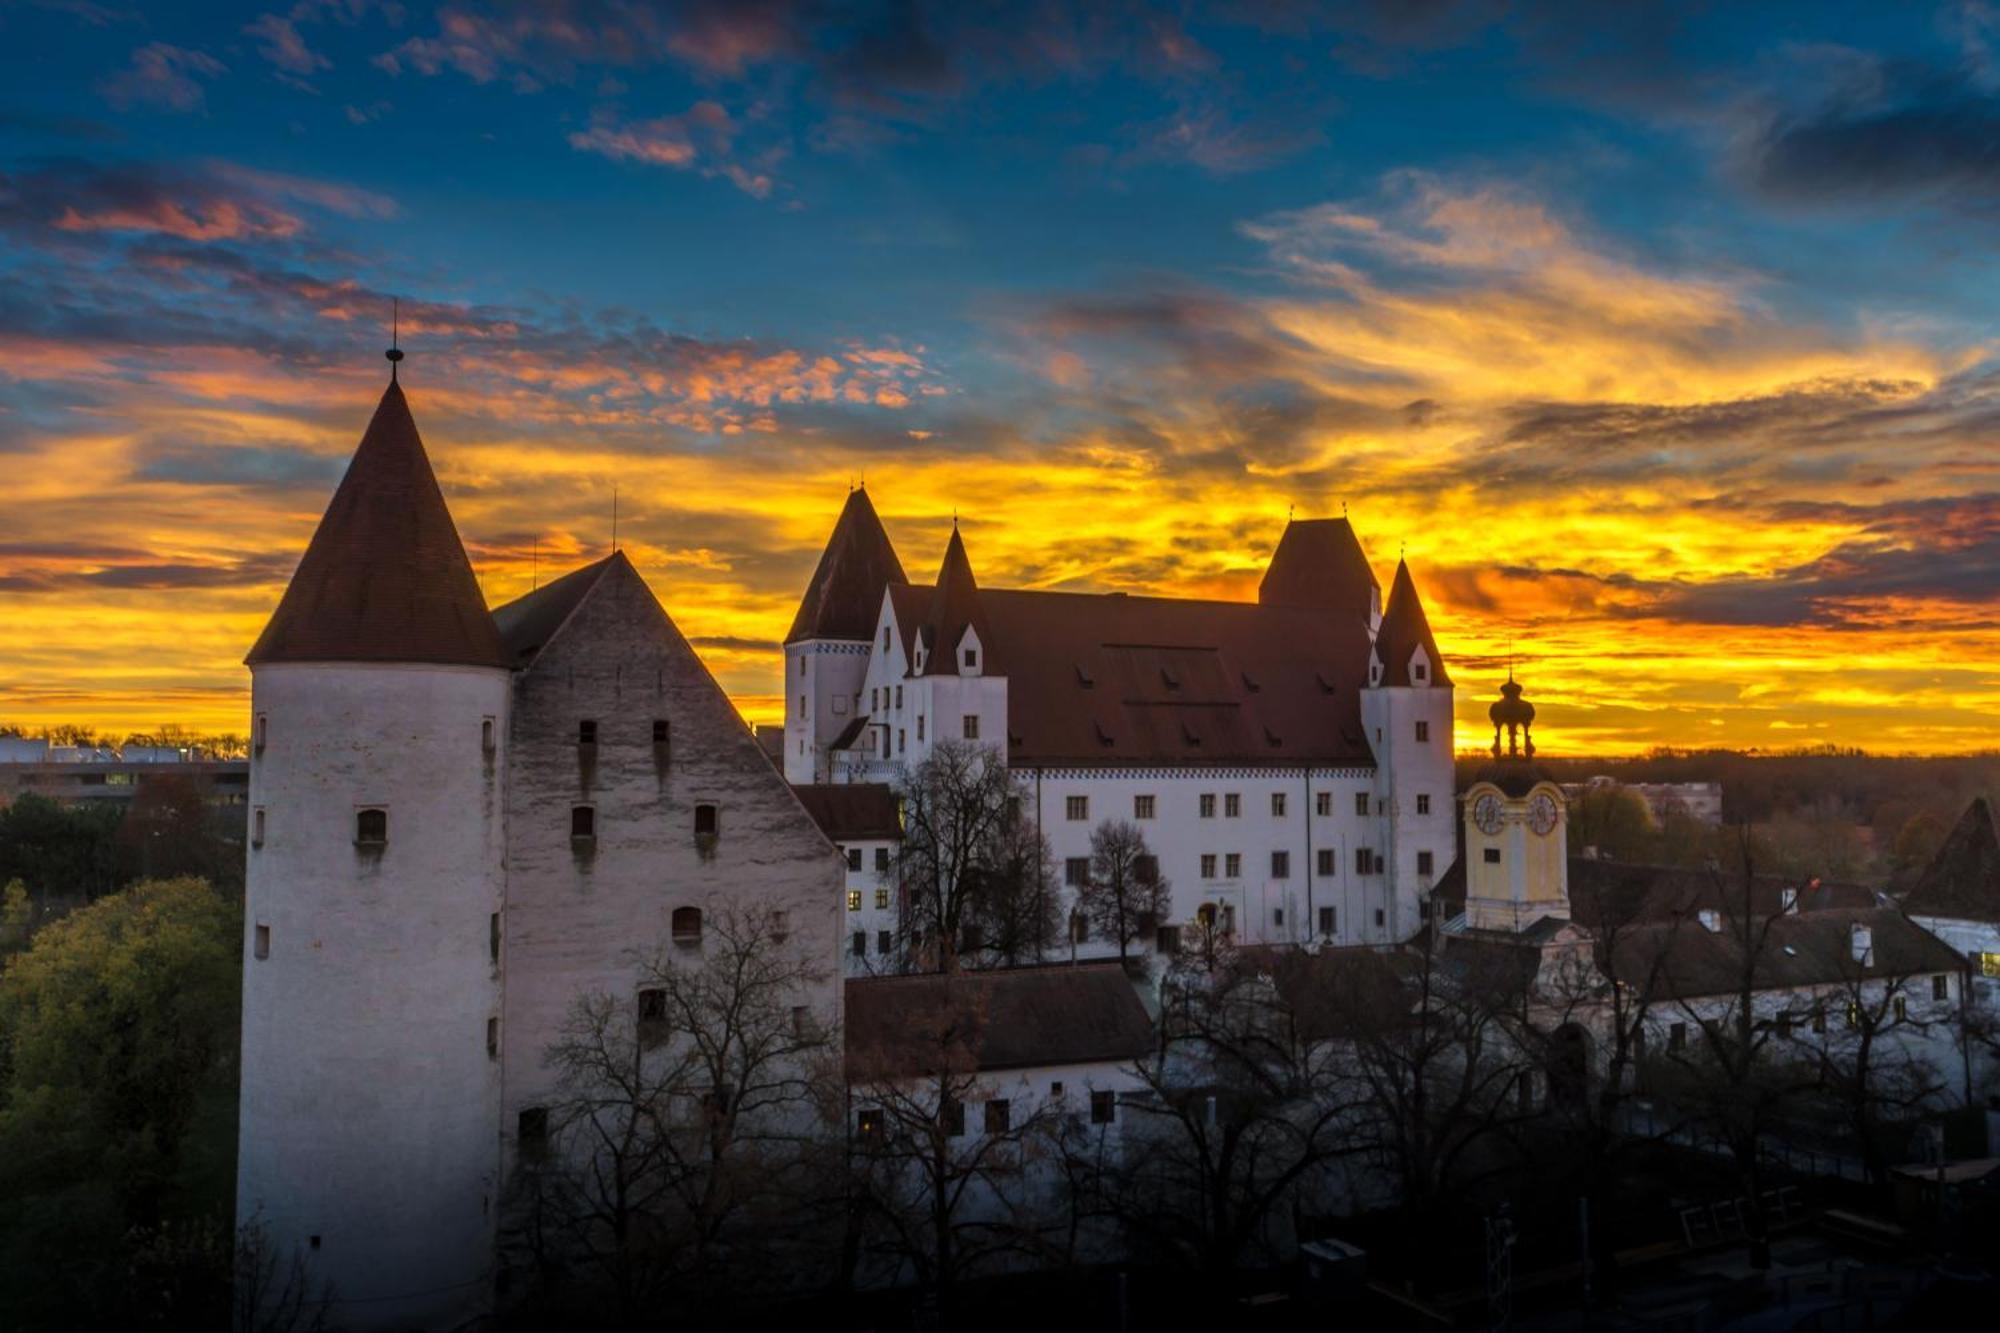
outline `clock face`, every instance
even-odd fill
[[[1558,810],[1555,801],[1549,794],[1543,792],[1535,795],[1529,804],[1528,817],[1530,826],[1537,835],[1548,835],[1557,824]]]
[[[1482,832],[1490,836],[1498,833],[1502,827],[1503,819],[1501,804],[1497,797],[1487,794],[1479,798],[1474,807],[1474,819],[1477,826]]]

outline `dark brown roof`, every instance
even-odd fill
[[[399,385],[391,381],[281,601],[246,660],[252,666],[275,662],[369,661],[504,666],[509,663]]]
[[[832,840],[901,840],[898,802],[892,789],[885,784],[794,784],[792,790],[821,829]]]
[[[808,639],[867,641],[872,637],[885,586],[907,582],[896,554],[864,488],[851,490],[785,640],[787,644]]]
[[[1903,902],[1906,911],[1918,915],[1966,920],[2000,921],[2000,837],[1996,836],[1994,815],[1986,798],[1980,796],[1970,804]]]
[[[1554,781],[1551,775],[1532,761],[1520,756],[1507,756],[1483,765],[1473,776],[1472,783],[1489,782],[1511,797],[1519,798],[1525,796],[1541,783]]]
[[[1753,876],[1747,913],[1741,872],[1644,865],[1571,857],[1569,863],[1572,919],[1594,929],[1620,927],[1628,923],[1690,917],[1705,907],[1727,914],[1760,918],[1783,913],[1785,890],[1795,890],[1797,910],[1808,913],[1834,909],[1864,909],[1879,906],[1877,894],[1867,887],[1768,874]]]
[[[1755,990],[1783,989],[1960,970],[1964,962],[1956,951],[1890,907],[1828,909],[1780,915],[1752,924],[1747,936]],[[1616,938],[1608,967],[1615,979],[1655,999],[1728,994],[1740,987],[1746,949],[1745,932],[1725,918],[1719,931],[1711,931],[1694,918],[1654,922],[1627,929]],[[1853,959],[1853,926],[1869,928],[1873,957],[1865,965]]]
[[[1042,966],[926,975],[855,978],[846,981],[846,1051],[850,1079],[919,1076],[949,1069],[969,1071],[1127,1061],[1147,1053],[1153,1042],[1153,1025],[1122,965],[1111,959],[1102,963]]]
[[[1407,686],[1411,684],[1410,663],[1417,647],[1424,650],[1430,665],[1430,684],[1452,685],[1406,562],[1399,562],[1377,635],[1375,649],[1384,669],[1381,683],[1386,686]]]
[[[1365,620],[1372,613],[1372,593],[1380,587],[1347,518],[1289,521],[1259,587],[1259,603],[1341,612]]]
[[[621,551],[572,571],[523,596],[496,609],[492,615],[513,666],[526,666],[543,646],[548,643],[615,561],[627,561]]]
[[[983,674],[1004,674],[997,662],[996,646],[988,631],[982,600],[956,522],[953,528],[928,607],[929,615],[923,632],[928,655],[923,675],[961,674],[958,644],[969,626],[981,642],[984,658],[979,667]]]
[[[1303,608],[1189,599],[988,589],[977,593],[984,615],[982,638],[1008,680],[1009,764],[1111,765],[1328,763],[1373,767],[1358,709],[1369,645],[1366,622]],[[912,626],[929,620],[933,589],[891,588],[890,599],[908,653]]]

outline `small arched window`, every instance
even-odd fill
[[[356,816],[355,842],[362,845],[381,845],[386,843],[387,827],[387,810],[377,807],[358,809]]]
[[[671,916],[671,933],[676,944],[699,944],[702,938],[702,915],[700,909],[695,907],[681,907],[675,909]]]

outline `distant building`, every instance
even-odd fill
[[[1648,783],[1625,783],[1609,776],[1596,776],[1583,783],[1563,784],[1563,792],[1572,803],[1590,792],[1611,789],[1630,791],[1644,801],[1655,825],[1663,825],[1670,814],[1693,819],[1707,826],[1718,827],[1723,823],[1723,794],[1720,782]]]
[[[850,976],[901,971],[904,962],[902,912],[904,905],[895,873],[902,839],[899,805],[894,792],[885,784],[854,784],[795,785],[794,792],[842,857],[845,873],[842,903],[845,929],[842,953],[845,971]]]

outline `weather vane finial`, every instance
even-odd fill
[[[392,298],[392,345],[384,354],[392,368],[392,384],[397,381],[398,364],[405,356],[399,346],[399,298]]]

